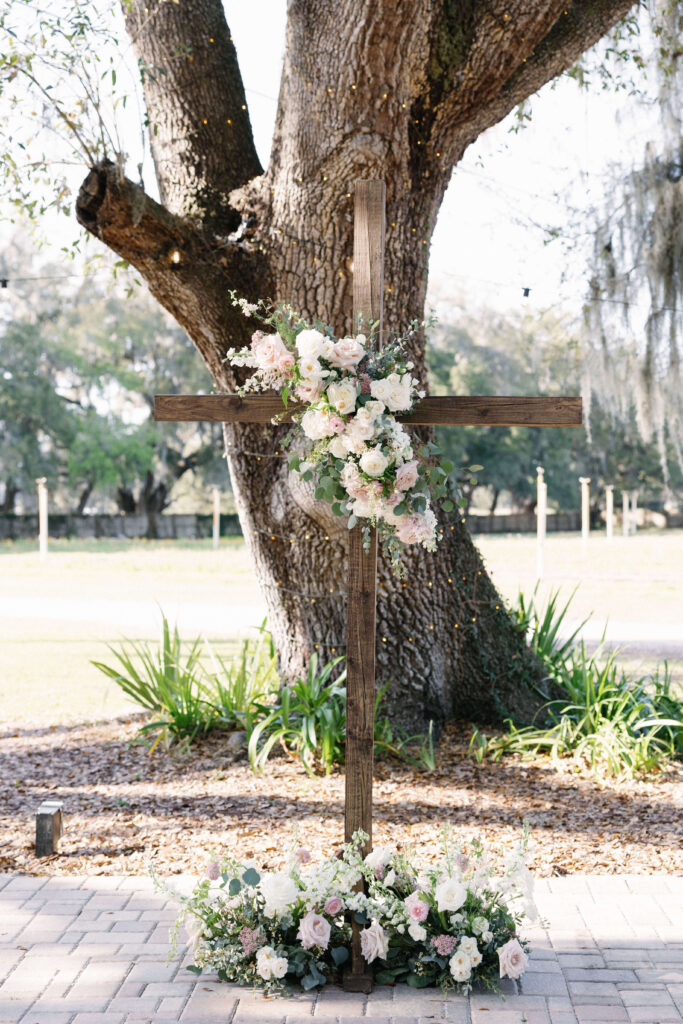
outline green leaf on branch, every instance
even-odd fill
[[[250,866],[242,875],[242,879],[246,885],[253,886],[257,885],[260,880],[260,875],[257,870]]]
[[[230,880],[228,891],[230,896],[234,897],[239,893],[242,887],[240,880],[238,878],[234,878]]]
[[[449,499],[442,502],[442,509],[447,512],[451,511],[454,506],[452,501]]]
[[[349,950],[345,947],[341,946],[339,947],[335,947],[330,950],[332,958],[336,966],[339,967],[349,959]]]

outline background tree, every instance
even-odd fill
[[[77,199],[77,217],[84,228],[138,269],[152,293],[189,333],[219,390],[232,391],[237,381],[223,360],[227,347],[249,342],[249,327],[229,304],[228,286],[252,300],[263,295],[288,300],[307,317],[319,316],[340,331],[351,330],[352,182],[359,177],[383,178],[387,182],[386,323],[396,331],[423,313],[430,239],[450,174],[470,143],[532,93],[567,68],[629,10],[632,0],[486,0],[335,3],[299,0],[289,3],[286,48],[271,160],[264,172],[256,154],[234,46],[220,0],[150,6],[141,0],[127,0],[124,9],[127,29],[140,67],[160,204],[123,173],[121,151],[104,132],[100,99],[85,102],[80,111],[65,100],[52,116],[76,128],[92,168]],[[414,725],[456,713],[488,717],[507,711],[530,712],[536,700],[527,684],[537,670],[507,616],[463,525],[444,522],[445,540],[434,556],[408,552],[408,583],[400,585],[384,565],[380,566],[378,681],[392,681],[397,716]],[[270,620],[285,674],[299,670],[316,643],[340,644],[344,621],[343,603],[337,600],[302,601],[286,592],[303,586],[320,595],[345,588],[346,536],[275,454],[281,438],[270,428],[238,426],[226,429],[231,476],[241,520],[265,594]],[[93,28],[79,7],[66,48],[55,44],[70,73],[97,89],[92,46],[81,45]],[[5,60],[11,74],[42,90],[38,59],[51,15],[40,14],[43,25]],[[24,201],[31,182],[8,165],[18,202]],[[414,354],[418,374],[426,374],[421,345]]]

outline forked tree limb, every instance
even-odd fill
[[[241,345],[244,341],[244,319],[231,305],[227,288],[234,288],[241,294],[254,294],[257,256],[244,252],[236,243],[213,247],[190,222],[172,213],[145,193],[142,188],[121,175],[114,163],[104,162],[91,169],[81,187],[76,204],[76,215],[80,224],[135,268],[143,277],[153,295],[188,332],[217,382],[223,380],[228,387],[233,381],[221,359],[229,344]],[[236,332],[234,343],[229,339],[232,326]]]

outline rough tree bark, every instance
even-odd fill
[[[143,0],[125,4],[128,29],[142,67],[162,206],[106,163],[90,170],[76,205],[79,221],[141,272],[151,291],[189,333],[220,390],[233,390],[236,379],[223,361],[226,348],[248,342],[250,327],[229,304],[228,287],[247,297],[286,300],[306,316],[318,316],[342,331],[351,330],[352,182],[359,177],[384,178],[387,188],[385,323],[396,331],[423,314],[430,240],[450,174],[469,144],[521,101],[570,65],[632,6],[631,0],[407,0],[289,0],[286,50],[271,161],[264,173],[255,152],[237,61],[220,0],[159,5],[150,16]],[[463,524],[444,521],[444,541],[434,555],[408,550],[406,582],[400,583],[381,565],[378,610],[378,683],[389,682],[394,717],[413,727],[458,714],[491,719],[511,711],[525,716],[536,704],[529,684],[539,671],[511,624]],[[265,597],[284,672],[297,672],[318,642],[325,657],[343,641],[347,532],[286,469],[275,429],[243,426],[226,430],[230,470],[240,516]],[[419,374],[425,375],[423,347],[414,352]],[[303,590],[315,596],[306,600],[288,592]]]

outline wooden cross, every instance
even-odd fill
[[[377,530],[370,530],[370,548],[364,548],[360,524],[349,531],[349,560],[347,617],[347,707],[345,769],[345,836],[347,843],[359,828],[370,836],[364,852],[371,850],[374,735]],[[404,424],[423,425],[581,426],[581,399],[577,397],[493,397],[445,396],[423,398],[410,413],[395,417]],[[385,224],[385,182],[363,179],[355,184],[353,299],[354,321],[379,321],[379,337],[381,345],[383,295],[383,267]],[[289,420],[296,407],[290,405],[284,416],[280,396],[197,395],[155,396],[154,417],[160,421],[269,423],[275,414]],[[360,929],[354,922],[351,962],[343,985],[350,991],[370,991],[371,978],[360,950]]]

